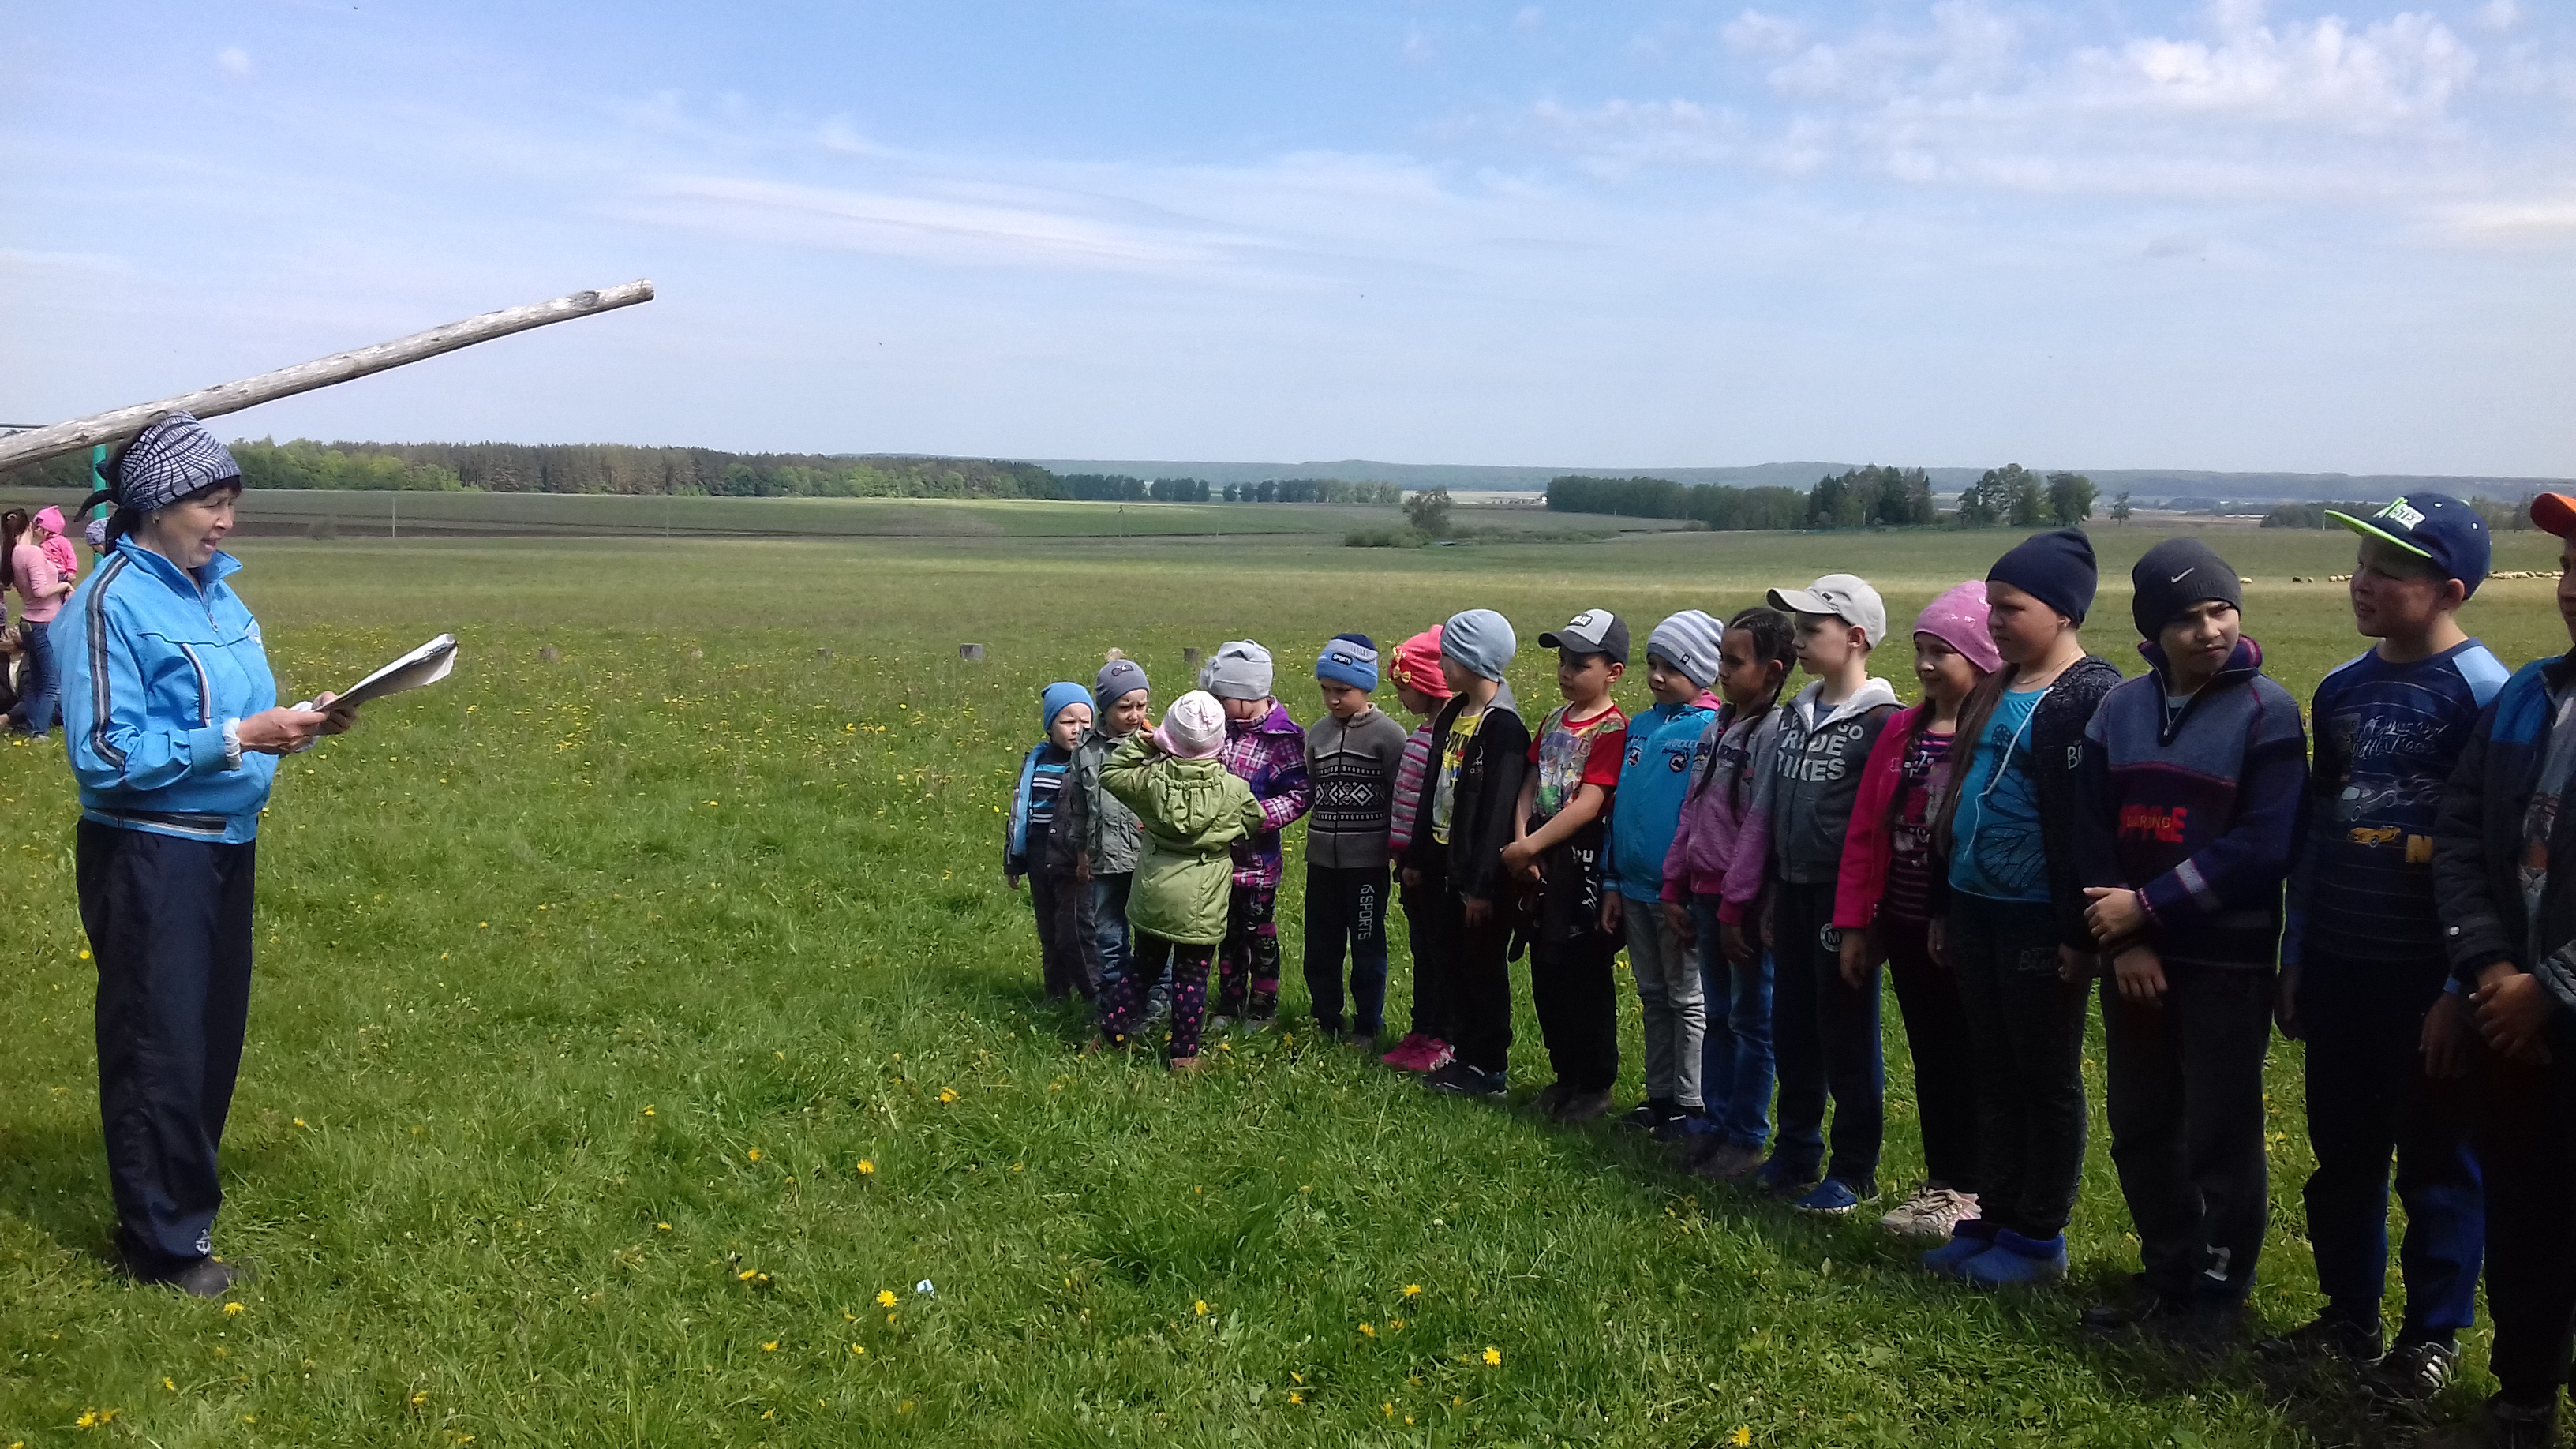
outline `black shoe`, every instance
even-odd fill
[[[1571,1089],[1563,1081],[1556,1081],[1543,1088],[1533,1102],[1534,1109],[1542,1117],[1553,1118],[1558,1109],[1571,1093]]]
[[[2309,1358],[2333,1357],[2357,1366],[2377,1364],[2383,1357],[2383,1339],[2376,1325],[2365,1325],[2350,1318],[2333,1314],[2323,1314],[2283,1335],[2262,1340],[2256,1346],[2258,1354],[2281,1361]]]
[[[2152,1287],[2142,1274],[2131,1275],[2125,1294],[2083,1310],[2080,1320],[2083,1327],[2096,1333],[2116,1334],[2142,1328],[2164,1326],[2180,1318],[2187,1309],[2185,1305]]]
[[[1664,1104],[1648,1099],[1618,1119],[1619,1124],[1645,1130],[1651,1130],[1661,1125],[1665,1119],[1672,1115],[1671,1109]]]
[[[1579,1124],[1607,1116],[1613,1103],[1611,1093],[1606,1089],[1590,1091],[1567,1091],[1550,1113],[1554,1121],[1567,1124]]]
[[[159,1280],[192,1296],[204,1299],[219,1299],[237,1285],[251,1281],[255,1275],[246,1265],[227,1264],[210,1257],[199,1260],[176,1274]]]
[[[2374,1366],[2365,1383],[2373,1393],[2397,1400],[2413,1402],[2431,1399],[2450,1383],[2456,1375],[2460,1351],[2454,1342],[2434,1340],[2403,1340]]]
[[[2486,1400],[2485,1411],[2489,1442],[2501,1449],[2550,1449],[2556,1442],[2556,1396],[2543,1405],[2531,1406],[2510,1404],[2500,1394]]]
[[[1498,1099],[1508,1092],[1507,1076],[1501,1071],[1488,1072],[1477,1069],[1459,1061],[1453,1061],[1426,1076],[1423,1083],[1426,1089],[1440,1094]]]

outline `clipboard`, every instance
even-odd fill
[[[331,708],[356,707],[375,700],[440,682],[451,674],[457,657],[457,642],[451,634],[442,634],[377,670],[335,698]],[[319,708],[314,701],[306,700],[295,705],[298,710],[309,711]]]

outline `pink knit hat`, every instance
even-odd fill
[[[64,519],[58,507],[49,505],[34,514],[33,522],[45,529],[50,533],[58,535],[64,533]]]
[[[1396,647],[1388,673],[1397,683],[1408,686],[1435,700],[1447,700],[1451,692],[1439,667],[1441,626],[1436,625],[1406,640]]]
[[[1932,635],[1969,660],[1981,673],[1990,674],[2000,668],[2001,659],[1988,629],[1989,609],[1985,582],[1972,580],[1955,585],[1929,604],[1916,619],[1913,633]]]
[[[1154,737],[1165,751],[1179,758],[1196,760],[1214,757],[1222,748],[1226,735],[1226,718],[1223,707],[1215,697],[1203,691],[1194,690],[1183,695],[1166,710],[1163,720]]]

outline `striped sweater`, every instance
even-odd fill
[[[1432,737],[1430,724],[1426,720],[1407,739],[1400,757],[1394,785],[1394,802],[1390,833],[1391,858],[1400,859],[1411,843],[1428,773]]]

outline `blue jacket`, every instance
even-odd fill
[[[2538,976],[2552,997],[2551,1031],[2561,1073],[2576,1054],[2576,870],[2557,868],[2554,862],[2576,859],[2576,810],[2558,810],[2552,819],[2538,919],[2532,920],[2523,896],[2525,814],[2555,726],[2551,695],[2576,683],[2576,653],[2527,663],[2485,707],[2450,778],[2434,829],[2433,870],[2436,900],[2454,973],[2465,987],[2472,987],[2485,968],[2501,962]]]
[[[1715,701],[1706,693],[1688,705],[1657,704],[1631,719],[1601,867],[1605,885],[1634,900],[1660,900],[1664,861],[1677,832],[1681,808],[1703,748],[1701,735],[1715,713]]]
[[[124,540],[78,589],[54,623],[51,641],[62,677],[62,721],[86,819],[186,839],[236,844],[253,841],[278,762],[274,756],[246,751],[227,763],[224,725],[276,707],[276,689],[257,622],[225,581],[240,561],[219,552],[195,577],[130,540]]]

